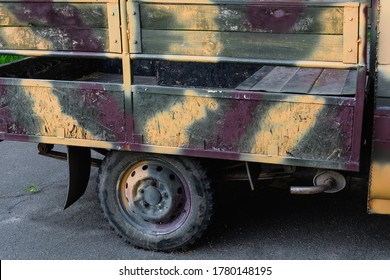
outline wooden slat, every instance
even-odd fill
[[[296,4],[302,2],[305,4],[316,6],[343,6],[346,4],[351,5],[355,5],[360,2],[365,3],[371,0],[300,0],[299,2],[296,0],[283,0],[283,2],[288,3]],[[187,2],[189,0],[137,0],[137,2],[144,3],[169,3],[167,4],[175,3],[182,4]],[[252,0],[215,0],[211,3],[220,4],[244,4],[246,3],[251,4],[255,2]],[[192,0],[191,3],[198,4],[210,4],[210,0]],[[273,2],[281,2],[281,0],[268,0],[263,2],[269,4]],[[263,1],[258,1],[256,2],[260,3]],[[60,0],[53,0],[56,1],[62,1]],[[72,0],[65,0],[68,1],[74,1]],[[37,0],[42,1],[44,0]],[[88,1],[84,0],[82,1]]]
[[[14,26],[55,27],[70,27],[82,29],[88,27],[107,27],[107,11],[106,4],[102,3],[85,4],[68,3],[52,3],[48,1],[45,3],[4,3],[0,4],[0,26]]]
[[[341,95],[349,73],[349,70],[329,69],[325,69],[320,76],[313,87],[309,94],[318,95]]]
[[[141,4],[141,25],[144,29],[167,30],[233,31],[242,32],[262,32],[285,33],[307,33],[330,34],[343,34],[343,8],[339,7],[314,7],[292,6],[284,6],[279,4],[269,5],[271,4],[263,5],[258,5],[254,6],[242,5],[205,5]]]
[[[344,38],[343,47],[343,63],[357,63],[358,59],[358,41],[359,33],[358,35],[359,27],[359,7],[346,7],[344,10],[344,25],[343,40]]]
[[[281,92],[297,93],[301,93],[305,94],[309,93],[315,82],[320,75],[322,73],[323,69],[315,68],[301,68],[285,85],[281,90]]]
[[[342,91],[342,95],[355,95],[357,90],[357,82],[358,74],[356,70],[350,70],[347,77],[344,87]]]
[[[112,52],[121,53],[122,49],[121,42],[120,21],[120,16],[119,5],[116,3],[110,3],[108,4],[107,5],[108,17],[108,21],[109,43],[109,51]]]
[[[281,90],[290,79],[298,72],[299,68],[300,67],[275,67],[272,71],[261,80],[255,85],[252,88],[252,90],[264,91],[273,92],[280,92]]]
[[[4,27],[0,29],[0,49],[29,50],[47,50],[70,51],[109,51],[108,30],[106,29],[74,29],[35,27]]]
[[[243,82],[238,86],[237,85],[236,89],[241,90],[251,90],[254,85],[256,84],[268,74],[276,67],[273,66],[264,66],[262,67],[250,77]]]
[[[179,31],[145,30],[142,31],[143,47],[143,54],[181,55],[210,56],[268,59],[293,60],[339,61],[342,61],[342,35],[294,34],[247,33],[235,32],[180,31]]]

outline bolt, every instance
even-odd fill
[[[134,11],[133,14],[134,15],[138,14]]]
[[[353,51],[351,47],[350,49],[349,47],[348,52],[352,52]]]
[[[135,39],[134,44],[138,44],[138,40],[137,42]]]
[[[353,17],[349,17],[349,21],[353,21]]]
[[[112,16],[115,16],[115,12],[112,12]]]

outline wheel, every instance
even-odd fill
[[[213,211],[213,194],[205,172],[198,161],[183,157],[174,157],[155,154],[147,154],[127,152],[112,151],[107,154],[99,171],[97,191],[103,212],[113,229],[128,242],[138,247],[150,250],[165,251],[172,251],[187,248],[195,243],[202,236],[210,222]]]

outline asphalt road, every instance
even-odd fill
[[[366,210],[367,183],[355,180],[349,191],[337,195],[291,196],[279,189],[266,190],[260,189],[252,192],[246,184],[236,184],[219,187],[219,199],[216,216],[210,230],[201,243],[190,251],[170,254],[151,252],[133,248],[117,237],[102,217],[95,192],[95,182],[97,170],[93,169],[90,184],[84,196],[67,210],[63,211],[67,189],[67,163],[37,155],[36,144],[9,142],[1,142],[0,147],[0,259],[184,259],[357,259],[390,259],[390,216],[367,215]],[[33,194],[25,190],[30,186],[35,186],[39,191]]]

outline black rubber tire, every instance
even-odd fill
[[[186,249],[200,239],[209,225],[213,212],[214,200],[210,182],[205,172],[198,161],[187,157],[175,157],[156,154],[110,151],[105,158],[99,170],[97,190],[102,210],[106,218],[114,230],[129,243],[137,247],[149,250],[163,251],[167,252]],[[154,203],[149,205],[150,200]]]

